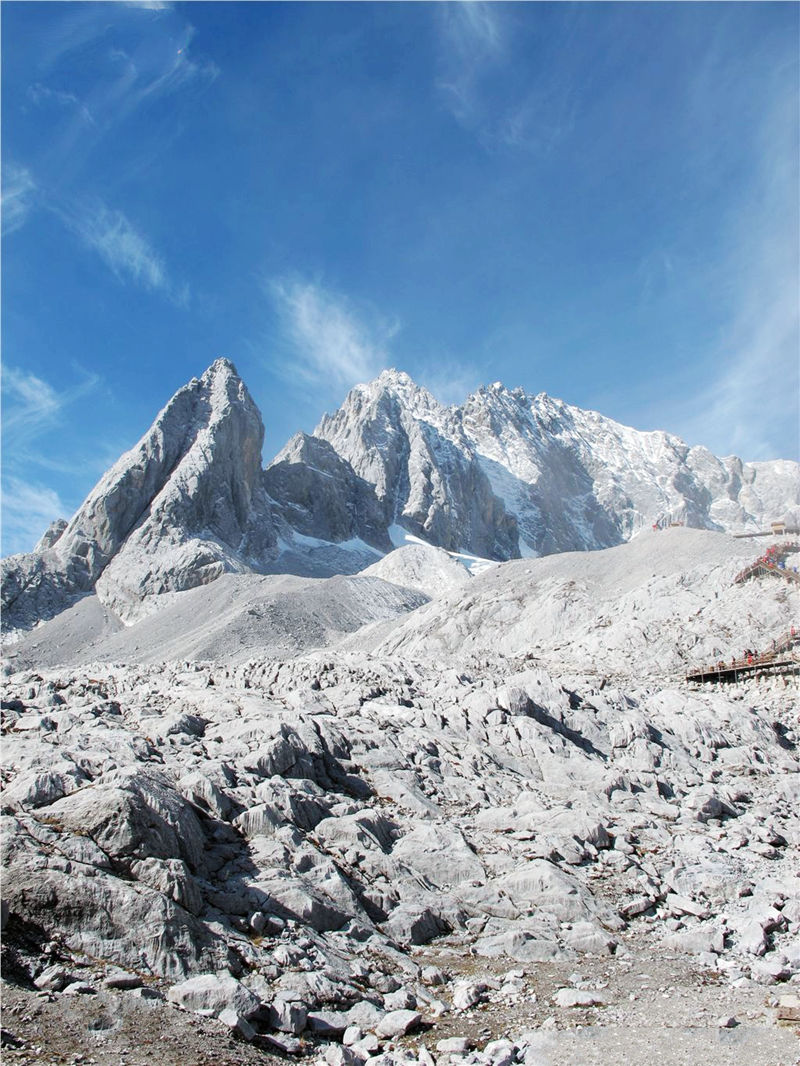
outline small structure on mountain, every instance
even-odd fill
[[[674,519],[672,513],[662,513],[654,522],[652,526],[653,530],[660,530],[672,527],[681,527],[685,524],[682,520]]]

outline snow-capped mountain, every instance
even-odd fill
[[[358,475],[374,486],[387,525],[397,524],[434,544],[453,551],[466,551],[496,560],[516,557],[518,537],[516,517],[495,493],[486,472],[462,424],[459,409],[442,407],[428,391],[416,385],[406,374],[385,370],[372,384],[354,387],[337,413],[323,418],[313,435],[327,441],[351,466]]]
[[[733,532],[758,529],[775,518],[796,518],[800,511],[800,466],[788,461],[745,463],[734,457],[719,459],[702,447],[692,447],[666,432],[641,432],[542,394],[533,397],[497,384],[479,389],[460,407],[444,407],[403,373],[384,371],[374,382],[353,389],[336,415],[324,417],[314,434],[328,441],[362,478],[374,485],[386,518],[447,549],[473,552],[498,559],[618,545],[663,517],[689,526]]]
[[[102,603],[127,623],[151,609],[161,596],[207,584],[224,573],[292,573],[316,577],[359,572],[409,535],[450,551],[495,560],[616,546],[664,516],[690,526],[728,531],[755,530],[776,519],[800,518],[800,466],[790,461],[744,463],[735,458],[720,459],[665,432],[640,432],[541,394],[534,397],[498,384],[476,391],[461,407],[444,407],[405,374],[389,369],[369,384],[354,387],[337,413],[324,417],[313,435],[297,434],[263,471],[260,458],[264,434],[261,416],[233,364],[223,358],[175,394],[140,442],[107,472],[69,523],[55,521],[31,554],[11,557],[3,563],[3,628],[28,628],[94,590]]]

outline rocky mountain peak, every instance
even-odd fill
[[[346,397],[339,412],[324,416],[321,425],[332,419],[338,419],[341,414],[345,417],[363,417],[364,412],[377,413],[393,412],[393,417],[402,419],[406,417],[422,417],[439,421],[446,417],[446,410],[426,388],[417,384],[406,372],[393,369],[385,369],[371,382],[355,386]]]
[[[373,381],[353,388],[338,411],[323,417],[314,433],[294,437],[264,472],[260,463],[264,429],[259,411],[231,360],[221,358],[174,394],[139,442],[106,473],[70,522],[53,524],[32,553],[5,561],[3,584],[4,626],[31,626],[93,590],[127,622],[152,606],[159,595],[205,585],[227,571],[301,573],[316,576],[357,572],[391,547],[394,526],[445,550],[494,560],[616,546],[663,517],[705,529],[753,530],[777,518],[800,518],[800,467],[792,462],[746,464],[735,458],[721,459],[662,431],[643,433],[540,393],[536,397],[498,383],[478,389],[461,406],[445,407],[401,370],[386,369]]]
[[[32,619],[53,616],[76,597],[94,589],[125,618],[148,596],[203,584],[228,569],[246,569],[270,551],[276,540],[261,478],[261,454],[264,432],[261,416],[231,361],[220,358],[198,379],[193,379],[173,396],[138,443],[107,472],[59,536],[45,538],[43,549],[6,566],[3,595],[6,623],[25,625]]]

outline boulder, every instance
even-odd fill
[[[167,993],[168,1001],[188,1011],[209,1016],[219,1016],[225,1011],[231,1011],[237,1016],[247,1019],[257,1013],[261,1005],[260,1000],[239,981],[227,974],[204,974],[188,979],[172,986]]]

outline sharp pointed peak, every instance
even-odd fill
[[[404,384],[408,384],[417,385],[407,372],[393,367],[383,369],[375,380],[383,382],[400,382]]]
[[[438,402],[428,389],[416,382],[407,372],[393,368],[385,368],[373,379],[369,382],[355,386],[351,393],[376,397],[387,393],[402,400],[419,402],[423,402],[426,406],[440,406]]]
[[[236,367],[232,360],[226,357],[219,357],[210,365],[203,375],[203,379],[210,379],[219,375],[232,376],[239,378],[240,376]]]

